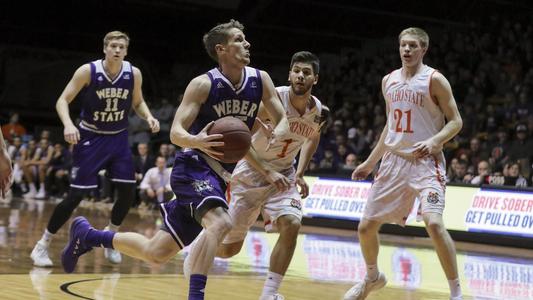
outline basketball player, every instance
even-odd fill
[[[73,152],[73,166],[71,172],[71,183],[68,195],[62,202],[57,205],[49,221],[47,228],[30,255],[35,266],[48,267],[53,264],[48,255],[48,248],[53,235],[67,222],[73,211],[79,204],[87,190],[97,188],[97,178],[99,170],[106,169],[111,180],[115,182],[118,193],[118,199],[113,206],[110,222],[106,229],[117,231],[128,212],[135,195],[136,184],[131,150],[128,145],[128,114],[131,106],[140,117],[146,120],[153,132],[159,132],[159,122],[152,115],[144,100],[142,93],[142,76],[140,70],[124,60],[129,46],[129,36],[122,32],[113,31],[106,34],[103,40],[104,59],[91,62],[78,68],[56,103],[56,108],[64,127],[64,138],[68,143],[75,144]],[[79,129],[75,126],[69,114],[69,104],[79,95],[83,100]],[[111,263],[120,263],[121,259],[120,253],[111,249],[106,249],[105,255]]]
[[[9,153],[8,154],[7,147],[2,133],[0,130],[0,198],[4,199],[11,186],[12,182],[12,172],[13,174],[12,164]]]
[[[293,54],[289,72],[289,86],[276,87],[288,118],[290,132],[285,139],[277,141],[268,148],[269,130],[264,130],[270,118],[267,112],[261,108],[257,119],[259,128],[253,136],[252,144],[257,153],[260,163],[241,159],[234,171],[231,183],[231,199],[229,212],[233,222],[233,228],[218,249],[217,256],[226,258],[236,255],[241,249],[248,230],[256,221],[259,213],[262,213],[267,229],[274,225],[280,234],[271,255],[269,271],[260,300],[283,299],[277,292],[294,253],[302,216],[301,199],[308,195],[309,188],[303,176],[309,162],[317,148],[320,138],[320,128],[322,124],[322,114],[326,109],[317,98],[311,95],[312,87],[318,82],[319,61],[315,54],[305,51]],[[291,185],[287,191],[281,193],[262,176],[266,165],[289,178]],[[296,156],[300,151],[300,157],[297,169],[293,167]]]
[[[377,264],[379,245],[378,230],[383,223],[395,223],[404,225],[416,197],[420,199],[423,219],[449,283],[452,300],[462,299],[456,261],[455,246],[443,223],[443,214],[445,195],[445,163],[442,151],[443,144],[453,138],[462,128],[462,120],[457,108],[450,84],[442,74],[422,62],[429,45],[429,37],[424,30],[417,28],[409,28],[402,31],[399,36],[399,52],[403,67],[385,76],[382,81],[382,92],[385,99],[388,118],[377,145],[366,160],[352,172],[352,179],[357,180],[366,178],[380,159],[382,161],[372,187],[358,231],[360,243],[367,268],[366,278],[352,287],[344,296],[344,300],[365,299],[370,292],[383,287],[386,283],[385,275],[379,271]]]
[[[235,20],[217,25],[204,35],[203,41],[208,54],[218,63],[218,67],[192,80],[186,89],[181,103],[177,109],[171,130],[171,142],[185,149],[177,154],[171,176],[171,185],[177,199],[161,204],[160,208],[164,221],[162,228],[150,239],[136,233],[115,233],[111,231],[94,230],[83,217],[75,219],[71,226],[70,239],[62,254],[62,262],[66,272],[73,272],[79,256],[97,246],[116,249],[125,254],[148,262],[160,264],[175,256],[177,252],[192,242],[205,227],[204,233],[199,238],[190,253],[192,272],[190,277],[189,300],[203,299],[208,270],[212,263],[218,246],[232,226],[225,197],[226,183],[235,165],[222,164],[212,158],[223,154],[212,148],[222,146],[221,134],[208,135],[207,131],[212,125],[214,120],[227,116],[234,116],[242,120],[251,128],[254,122],[261,102],[271,116],[275,127],[273,141],[286,135],[288,131],[287,119],[268,73],[247,66],[250,62],[250,44],[245,38],[242,24]],[[264,175],[281,190],[287,190],[289,181],[279,173],[267,171]],[[247,155],[255,155],[252,148]]]

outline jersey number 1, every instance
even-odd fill
[[[288,149],[289,144],[293,142],[293,140],[291,139],[285,139],[287,140],[283,140],[283,141],[285,144],[283,148],[281,153],[276,155],[280,158],[282,158],[286,156],[286,153]]]
[[[403,112],[399,109],[395,109],[394,112],[394,119],[396,122],[395,132],[413,133],[413,131],[411,127],[411,110],[408,110]],[[405,129],[403,129],[402,124],[402,117],[404,113],[405,115],[406,121],[406,125]]]

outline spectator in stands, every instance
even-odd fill
[[[168,151],[169,153],[167,159],[167,167],[173,167],[176,154],[177,150],[176,146],[173,144],[169,144],[168,147]]]
[[[23,190],[21,186],[23,183],[23,172],[21,162],[22,164],[22,154],[24,146],[21,137],[15,136],[13,139],[12,143],[8,148],[8,153],[10,157],[13,164],[13,179],[14,187],[19,191]]]
[[[318,167],[320,171],[334,173],[337,166],[337,160],[334,153],[333,149],[329,148],[326,148],[324,152],[324,157],[320,162]]]
[[[154,158],[149,152],[148,145],[145,143],[141,143],[137,145],[138,155],[134,156],[133,161],[134,161],[135,175],[137,181],[140,182],[148,170],[155,166]]]
[[[487,160],[489,156],[486,152],[482,147],[480,139],[476,137],[474,137],[470,139],[470,147],[468,151],[467,150],[470,160],[470,164],[476,166],[477,166],[479,162],[483,160]]]
[[[135,111],[131,109],[129,118],[128,129],[129,137],[128,135],[129,145],[132,148],[136,147],[139,144],[146,144],[150,143],[151,131],[148,123],[135,113]]]
[[[155,118],[157,118],[160,122],[160,131],[157,135],[157,141],[168,141],[169,137],[171,124],[174,116],[176,107],[174,105],[170,104],[167,98],[162,98],[160,105],[157,109],[155,109],[153,113]]]
[[[455,168],[455,173],[453,177],[449,177],[449,182],[452,183],[469,183],[472,178],[467,174],[468,162],[464,160],[460,159],[459,159]]]
[[[483,160],[478,163],[477,168],[477,175],[472,179],[470,183],[473,184],[478,185],[486,183],[485,180],[486,176],[489,176],[491,173],[491,169],[490,165],[487,160]]]
[[[509,156],[511,160],[519,162],[523,168],[524,174],[526,178],[529,177],[530,173],[529,167],[531,164],[533,153],[533,139],[528,139],[528,130],[526,124],[520,122],[516,127],[516,138],[511,144],[509,151]]]
[[[1,126],[2,133],[6,141],[12,142],[14,137],[17,136],[22,138],[27,133],[26,129],[23,125],[19,123],[19,114],[15,112],[14,112],[10,114],[10,119],[8,124],[5,124]]]
[[[154,208],[156,205],[170,200],[174,195],[170,185],[170,181],[171,169],[166,167],[166,159],[159,155],[156,160],[156,166],[147,171],[140,185],[140,197],[144,205]]]
[[[53,154],[53,148],[50,144],[49,140],[45,139],[42,139],[36,148],[32,158],[30,159],[26,159],[23,165],[24,176],[29,186],[29,191],[24,196],[25,198],[46,199],[45,181],[47,168]],[[36,183],[39,183],[39,190],[36,189]]]
[[[68,190],[69,182],[69,173],[71,166],[72,162],[72,158],[69,151],[60,143],[55,143],[53,154],[47,169],[46,176],[46,186],[50,196],[53,196],[59,198],[65,198],[67,194]]]
[[[510,163],[507,171],[508,175],[505,181],[505,185],[509,185],[519,187],[527,187],[528,185],[527,179],[521,174],[521,164],[515,161]]]

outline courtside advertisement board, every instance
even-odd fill
[[[444,216],[444,221],[448,229],[457,231],[478,232],[533,237],[533,192],[487,189],[471,187],[448,186],[446,192],[446,206]],[[309,196],[303,202],[304,217],[318,217],[358,221],[362,216],[363,212],[371,186],[370,182],[343,180],[309,176],[305,178],[310,188]],[[415,222],[417,203],[408,219],[408,226],[424,226],[422,222]]]

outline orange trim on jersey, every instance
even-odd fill
[[[226,196],[226,200],[228,204],[231,202],[231,183],[229,182],[227,183],[226,194],[225,192]]]
[[[438,72],[435,68],[431,74],[430,73],[429,80],[428,89],[429,95],[432,100],[434,103],[434,104],[438,105],[438,101],[435,99],[433,97],[431,93],[431,87],[432,81],[432,77],[435,72]]]
[[[446,183],[442,181],[443,177],[440,172],[437,158],[433,155],[432,156],[432,157],[434,161],[436,170],[436,175],[438,183],[439,182],[443,189],[447,188],[446,187]]]

